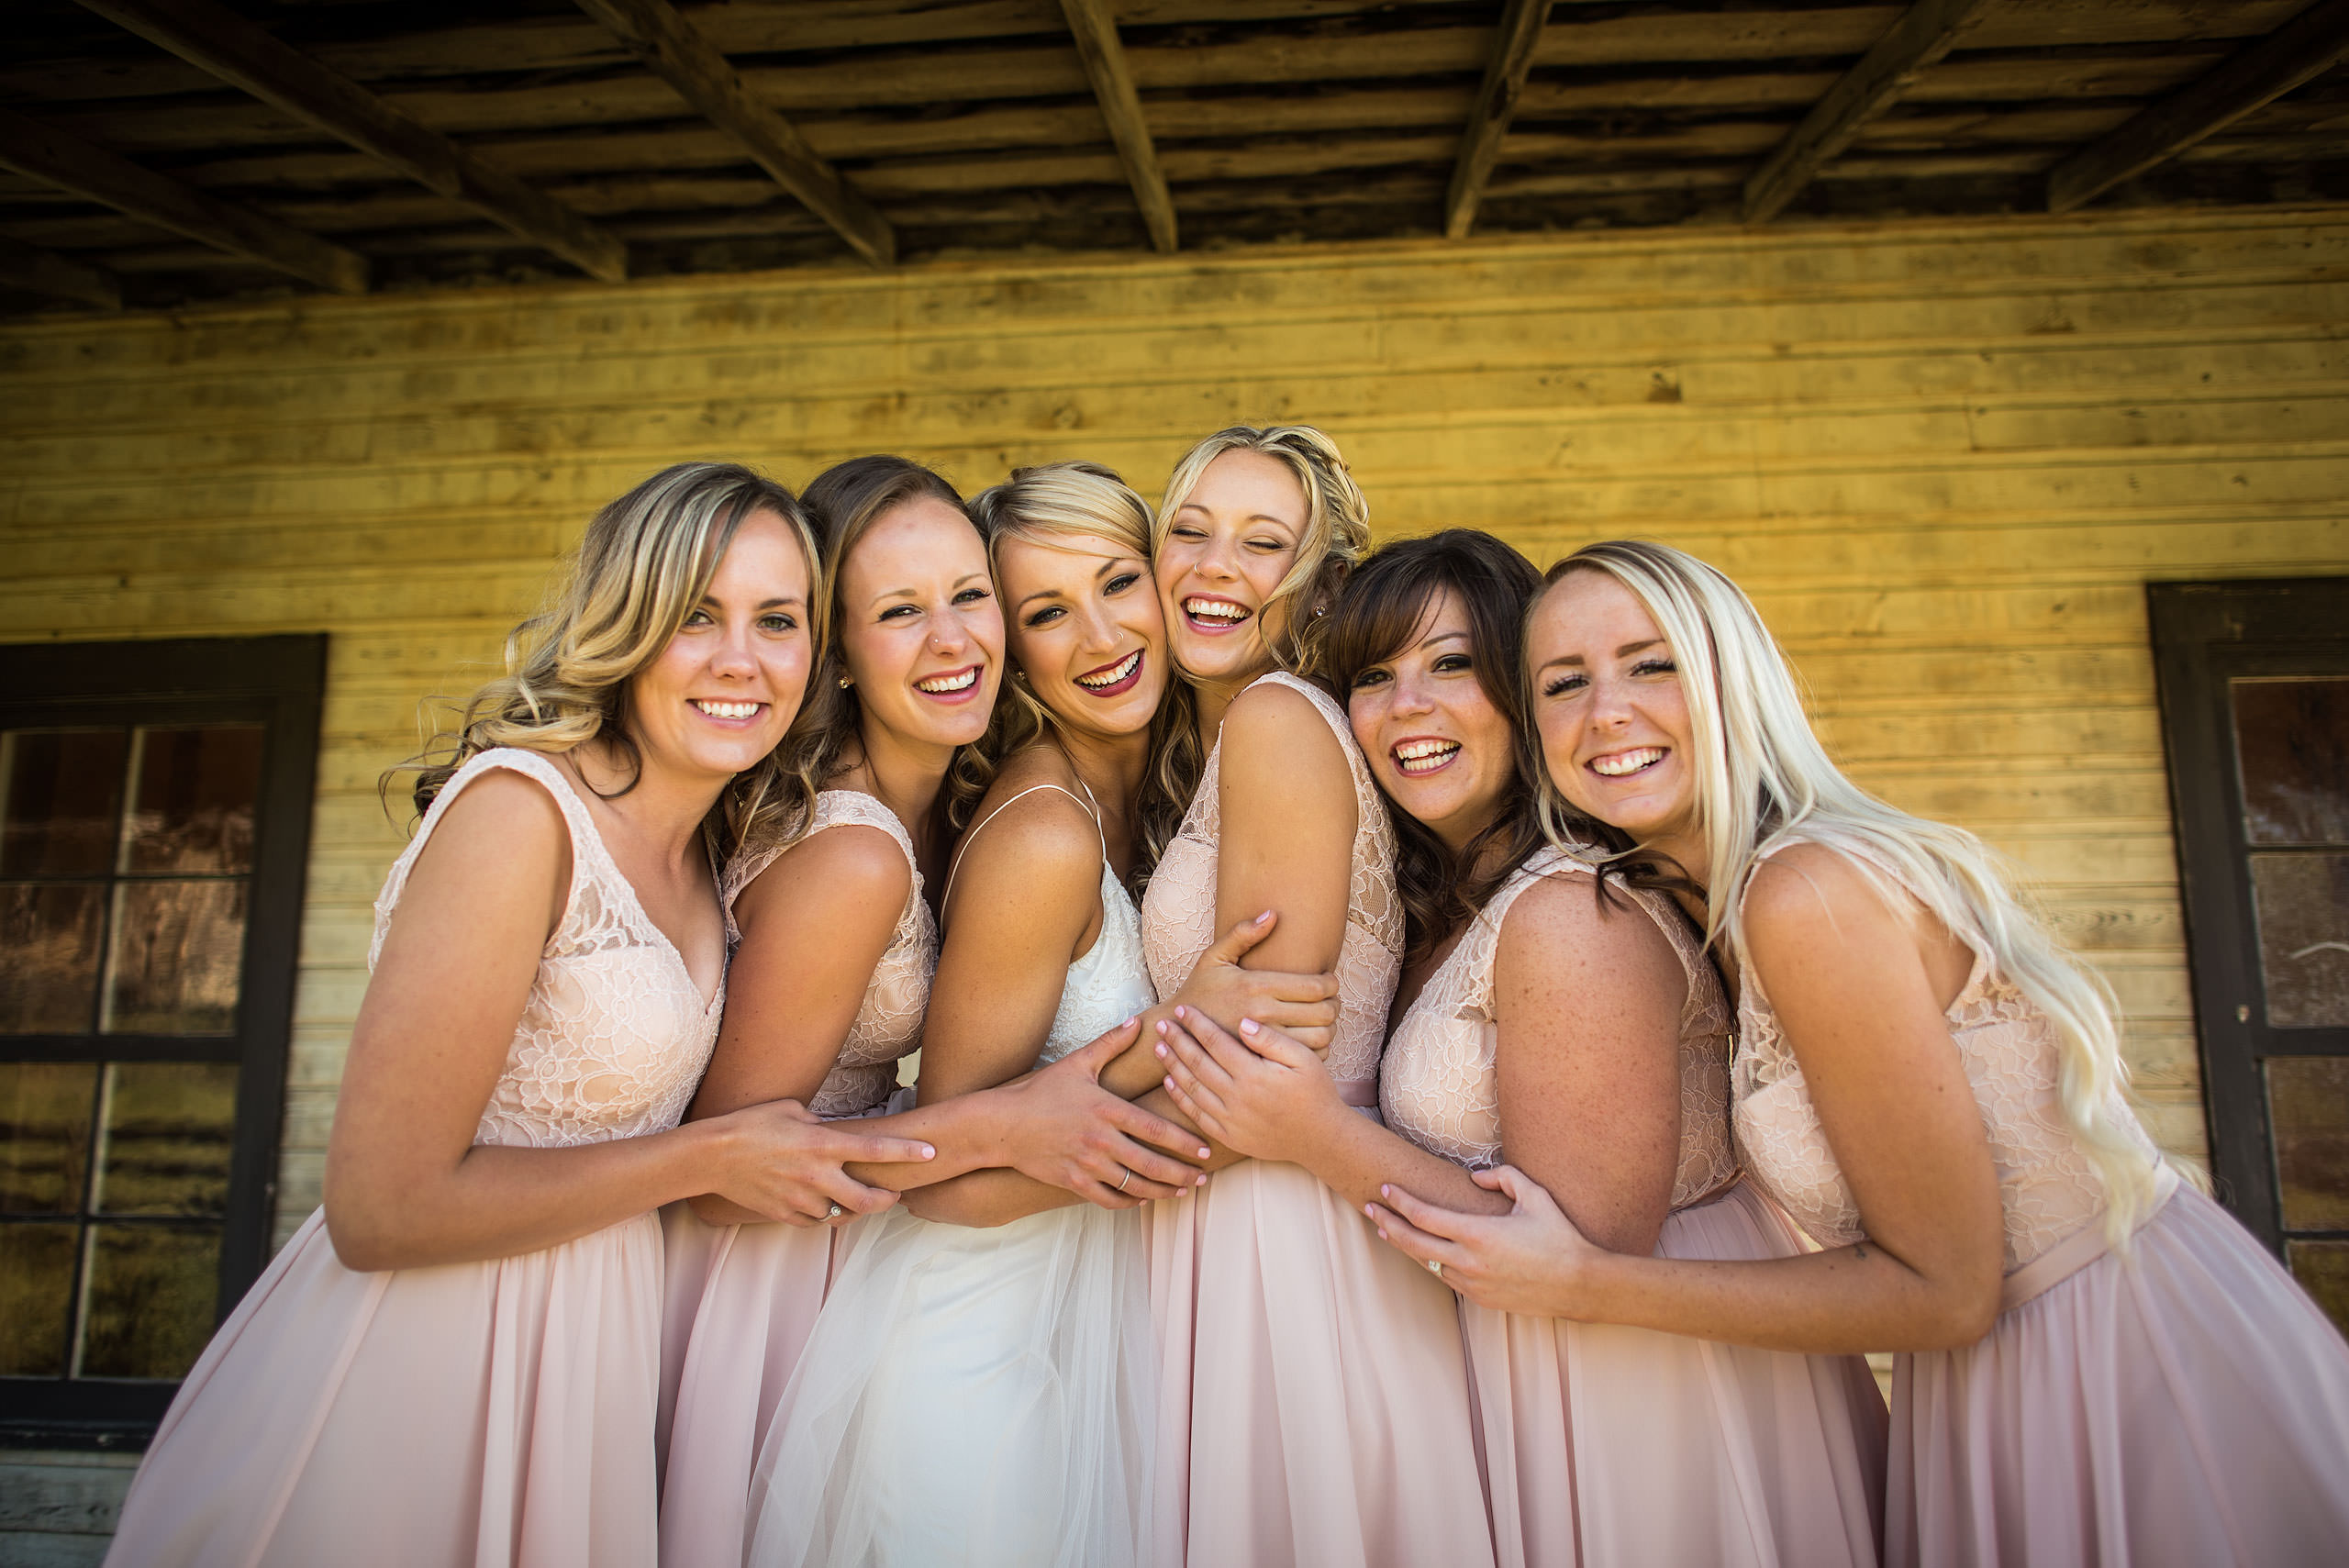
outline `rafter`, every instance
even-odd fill
[[[2052,212],[2069,212],[2116,184],[2168,160],[2325,71],[2349,54],[2349,0],[2321,0],[2193,82],[2152,105],[2097,141],[2058,163],[2048,177],[2048,204]]]
[[[870,263],[887,266],[896,257],[895,232],[888,221],[812,149],[783,116],[751,93],[722,53],[665,0],[577,0],[582,9],[607,28],[708,120],[735,139],[765,172],[832,228]]]
[[[1480,92],[1472,109],[1446,196],[1444,228],[1447,239],[1466,238],[1522,94],[1551,7],[1551,0],[1508,0]]]
[[[1107,0],[1062,0],[1062,5],[1085,70],[1094,90],[1154,249],[1172,253],[1177,247],[1177,221],[1170,194]]]
[[[111,207],[132,217],[341,293],[364,294],[368,285],[368,263],[363,257],[247,207],[219,199],[9,109],[0,108],[0,165]]]
[[[0,287],[117,310],[121,304],[119,284],[112,273],[45,250],[0,236]]]
[[[607,281],[624,280],[628,270],[625,242],[566,206],[420,123],[379,96],[212,0],[80,0],[90,9],[221,79],[372,155],[390,167],[452,201],[463,203],[521,238]]]
[[[1780,212],[1830,161],[1840,155],[1864,127],[1905,95],[1920,72],[1942,59],[1980,20],[1989,0],[1919,0],[1820,100],[1748,181],[1743,192],[1743,219],[1752,224],[1765,223]]]

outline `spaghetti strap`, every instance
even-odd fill
[[[1085,792],[1083,797],[1059,784],[1049,782],[1030,786],[1014,795],[977,821],[963,835],[950,863],[948,877],[941,896],[940,906],[942,911],[951,896],[952,884],[964,851],[981,829],[1011,805],[1029,795],[1047,790],[1062,793],[1079,804],[1095,823],[1103,858],[1107,862],[1106,835],[1100,821],[1098,807],[1091,796],[1089,789],[1080,777],[1078,786]]]

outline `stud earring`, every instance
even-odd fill
[[[852,677],[844,673],[837,679],[839,686],[842,689],[846,689],[852,685]]]

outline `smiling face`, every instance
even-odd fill
[[[876,727],[905,745],[950,748],[975,741],[985,730],[1001,676],[1004,628],[981,538],[965,515],[926,495],[892,507],[858,537],[839,569],[840,647],[846,673],[855,685],[868,732]]]
[[[1168,522],[1154,567],[1174,662],[1196,683],[1213,685],[1240,685],[1274,667],[1275,648],[1286,631],[1289,604],[1271,601],[1297,559],[1309,528],[1307,497],[1297,478],[1281,461],[1259,452],[1237,450],[1224,452],[1208,464]]]
[[[1605,571],[1572,571],[1546,592],[1529,624],[1526,651],[1541,749],[1550,779],[1575,808],[1695,867],[1699,846],[1689,712],[1675,658],[1644,604]]]
[[[1445,587],[1435,592],[1402,650],[1357,672],[1347,701],[1351,726],[1377,781],[1397,806],[1457,851],[1497,818],[1508,791],[1515,784],[1514,736],[1508,716],[1488,695],[1473,668],[1472,624],[1459,595]]]
[[[1167,687],[1166,626],[1144,562],[1114,539],[1060,536],[1049,544],[1010,534],[998,540],[996,557],[1003,601],[1008,607],[1009,651],[1035,696],[1072,730],[1104,736],[1129,736],[1147,730]]]
[[[797,535],[782,516],[759,510],[741,520],[704,595],[656,660],[629,679],[629,729],[649,763],[693,773],[730,776],[752,767],[774,749],[801,706],[814,653],[808,625],[810,571]]]

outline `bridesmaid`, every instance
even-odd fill
[[[653,1431],[660,1347],[660,1204],[707,1190],[764,1218],[871,1201],[841,1161],[918,1159],[916,1144],[810,1123],[789,1106],[764,1106],[678,1128],[718,1026],[725,956],[709,855],[780,786],[771,754],[799,706],[814,650],[813,547],[791,494],[737,465],[703,462],[668,469],[606,507],[591,524],[552,609],[518,628],[519,665],[472,700],[447,762],[423,768],[416,790],[423,824],[387,877],[329,1147],[325,1199],[216,1335],[169,1411],[129,1492],[109,1559],[118,1564],[311,1564],[366,1556],[398,1562],[644,1564],[655,1548]]]
[[[1453,1297],[1436,1280],[1379,1246],[1356,1208],[1298,1167],[1218,1153],[1222,1169],[1194,1198],[1151,1210],[1152,1290],[1161,1366],[1155,1554],[1161,1562],[1224,1565],[1482,1563],[1492,1561]],[[1367,544],[1366,504],[1333,442],[1309,427],[1234,428],[1202,440],[1173,471],[1158,517],[1153,566],[1175,665],[1194,690],[1204,771],[1177,835],[1163,855],[1142,906],[1144,947],[1159,996],[1173,999],[1219,929],[1275,907],[1280,923],[1249,959],[1262,967],[1337,971],[1340,1010],[1328,1070],[1360,1115],[1376,1117],[1376,1065],[1403,946],[1404,915],[1394,886],[1395,836],[1341,707],[1310,679],[1310,628]],[[1163,1070],[1145,1047],[1104,1076],[1113,1087],[1156,1084]]]
[[[1901,813],[1855,788],[1809,730],[1790,672],[1749,601],[1718,571],[1663,545],[1618,540],[1584,548],[1555,568],[1530,624],[1526,659],[1542,746],[1563,807],[1606,825],[1637,879],[1665,882],[1742,971],[1734,1117],[1750,1172],[1826,1250],[1767,1262],[1699,1262],[1620,1255],[1590,1240],[1531,1182],[1506,1167],[1479,1180],[1514,1201],[1507,1217],[1471,1218],[1397,1191],[1386,1232],[1485,1305],[1817,1353],[1897,1347],[1886,1555],[1893,1564],[2258,1564],[2338,1562],[2349,1555],[2349,1499],[2339,1473],[2349,1441],[2349,1348],[2274,1260],[2199,1190],[2180,1184],[2131,1114],[2109,997],[2018,903],[1989,851],[1966,832]]]
[[[1523,556],[1490,535],[1457,529],[1386,546],[1351,579],[1328,623],[1323,668],[1349,692],[1353,733],[1398,817],[1400,890],[1412,917],[1397,1018],[1379,1073],[1387,1131],[1350,1113],[1315,1055],[1255,1020],[1254,1051],[1208,1022],[1168,1031],[1176,1101],[1219,1140],[1263,1159],[1297,1161],[1357,1205],[1394,1183],[1478,1213],[1505,1212],[1508,1202],[1469,1179],[1508,1157],[1616,1251],[1677,1257],[1760,1259],[1803,1251],[1786,1220],[1737,1175],[1728,1119],[1729,1010],[1718,979],[1686,917],[1661,893],[1596,886],[1588,865],[1544,844],[1520,723],[1518,665],[1523,617],[1541,583]],[[1884,1470],[1884,1404],[1858,1358],[1811,1358],[1465,1306],[1462,1313],[1500,1562],[1507,1565],[1873,1564]]]
[[[808,484],[805,499],[832,567],[828,607],[833,636],[808,712],[778,755],[801,806],[753,833],[726,869],[721,894],[735,950],[733,989],[692,1119],[778,1100],[803,1102],[813,1118],[863,1118],[883,1110],[896,1087],[896,1061],[919,1044],[939,945],[926,887],[943,868],[944,790],[950,769],[986,728],[1002,668],[1004,631],[983,544],[956,493],[933,472],[902,458],[874,455],[835,465]],[[833,1230],[749,1222],[767,1218],[716,1191],[664,1214],[669,1269],[668,1376],[674,1389],[662,1494],[662,1559],[670,1564],[741,1562],[753,1459],[818,1316],[833,1264]],[[1192,1168],[1131,1140],[1130,1130],[1189,1150],[1197,1140],[1065,1071],[986,1099],[867,1125],[866,1130],[920,1139],[936,1159],[855,1173],[882,1189],[1001,1163],[1101,1189],[1130,1169],[1187,1184]],[[889,1191],[866,1189],[828,1210],[834,1219],[888,1205]],[[1130,1029],[1086,1059],[1095,1068],[1135,1038]]]

